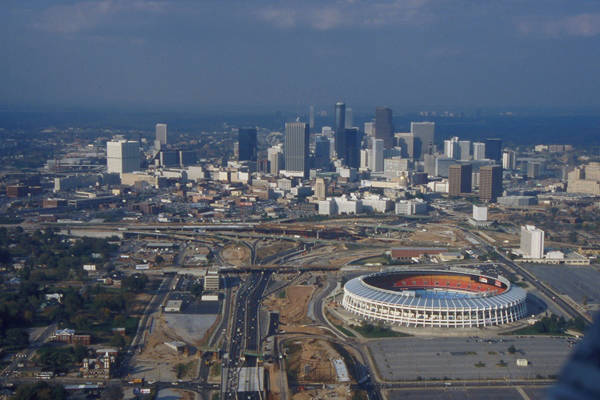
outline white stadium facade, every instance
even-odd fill
[[[342,304],[345,309],[365,319],[410,327],[434,327],[469,328],[499,325],[513,322],[526,316],[526,290],[512,285],[508,280],[501,276],[493,277],[482,275],[478,271],[430,270],[411,270],[376,273],[355,278],[345,283]]]

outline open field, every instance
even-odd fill
[[[314,290],[314,286],[305,286],[298,285],[287,287],[277,292],[265,299],[263,303],[269,310],[280,312],[280,322],[285,325],[297,325],[302,323],[306,318],[307,306]]]
[[[223,260],[227,263],[238,266],[251,263],[251,252],[249,248],[243,245],[239,244],[231,244],[224,247],[221,252],[221,256]]]
[[[296,243],[286,240],[270,240],[272,241],[263,242],[259,241],[256,247],[256,255],[259,261],[265,258],[295,247]]]
[[[426,228],[422,228],[415,231],[408,236],[409,240],[417,243],[408,245],[416,245],[449,246],[453,247],[462,246],[469,246],[469,242],[465,240],[463,235],[460,230],[445,226],[438,226],[431,224],[426,226]]]
[[[540,337],[497,339],[490,343],[485,339],[462,338],[422,338],[410,337],[369,342],[368,346],[382,378],[387,381],[442,379],[446,378],[453,379],[509,379],[514,378],[527,379],[557,375],[572,349],[566,338]],[[531,365],[525,367],[516,367],[516,358],[526,358]],[[507,350],[512,344],[517,350],[513,355]]]

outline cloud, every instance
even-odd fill
[[[86,1],[81,1],[66,5],[60,5],[52,6],[43,11],[37,20],[33,24],[35,28],[50,32],[68,34],[92,29],[109,22],[116,16],[122,13],[132,12],[139,13],[159,13],[163,11],[166,5],[165,1],[151,0],[90,0]]]
[[[556,18],[523,18],[517,19],[516,24],[517,30],[524,35],[531,35],[549,37],[555,38],[567,36],[588,37],[596,36],[600,34],[600,13],[584,13],[580,14]]]
[[[328,30],[345,27],[359,27],[382,26],[397,24],[405,24],[420,25],[432,19],[426,7],[431,0],[348,0],[334,2],[328,5],[322,3],[296,2],[278,6],[269,6],[257,9],[255,15],[259,20],[269,23],[278,28],[288,29],[298,27],[306,27],[317,30]]]

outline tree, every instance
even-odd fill
[[[126,345],[126,342],[123,336],[119,334],[114,334],[116,335],[113,335],[110,341],[111,346],[122,348]]]
[[[99,398],[102,400],[119,400],[123,399],[124,395],[123,390],[121,386],[117,384],[113,384],[115,385],[110,385],[106,387],[106,388],[102,393],[101,397]]]
[[[67,400],[67,393],[63,386],[58,384],[51,384],[44,382],[40,382],[35,384],[23,384],[18,387],[15,394],[12,398],[12,400]]]

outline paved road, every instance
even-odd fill
[[[258,311],[259,311],[260,300],[270,278],[271,272],[252,272],[240,287],[237,293],[232,314],[233,318],[229,332],[228,355],[227,359],[223,360],[221,399],[235,399],[241,393],[246,400],[260,399],[261,394],[257,392],[250,392],[238,393],[240,368],[247,367],[254,367],[258,364],[256,357],[246,355],[247,352],[257,353],[260,348],[260,332]]]

